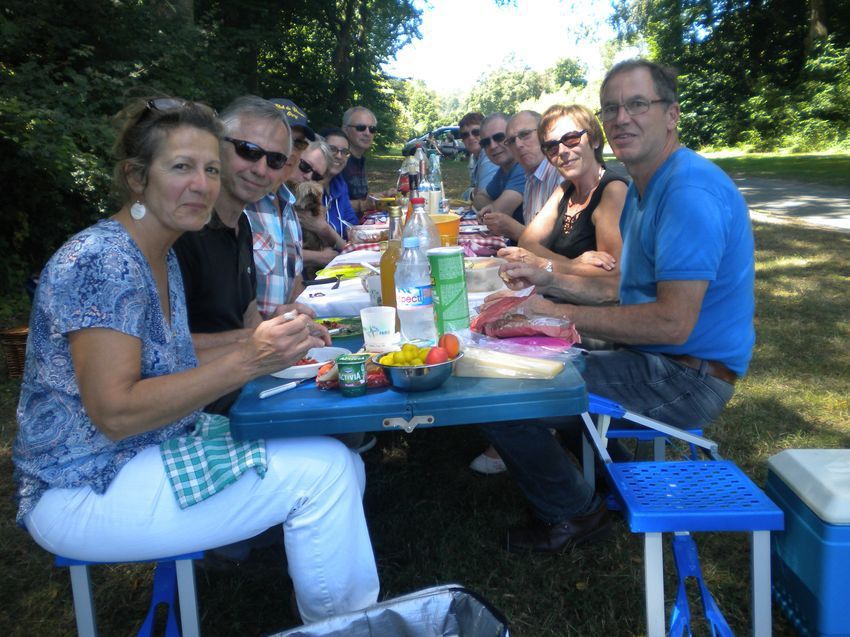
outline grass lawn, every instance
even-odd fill
[[[810,154],[755,153],[749,154],[729,152],[725,153],[705,153],[705,155],[726,171],[733,174],[743,174],[754,177],[785,179],[809,183],[850,188],[850,153]]]
[[[390,597],[438,583],[459,582],[481,593],[509,617],[512,634],[519,637],[628,636],[644,634],[641,540],[619,521],[610,539],[553,557],[517,557],[501,550],[506,526],[523,520],[525,502],[507,474],[485,477],[472,474],[466,465],[483,447],[483,437],[473,427],[380,434],[378,446],[366,454],[368,481],[366,506],[385,597]],[[737,386],[736,395],[708,435],[719,442],[722,455],[737,462],[759,485],[764,483],[767,458],[785,448],[850,447],[850,301],[847,256],[850,251],[850,236],[817,229],[756,223],[755,228],[757,254],[757,344],[750,372]],[[0,541],[5,567],[0,574],[0,633],[8,635],[69,635],[75,632],[68,576],[14,524],[11,446],[16,430],[14,414],[19,388],[18,381],[0,381],[0,473],[4,497],[0,502]],[[289,584],[281,569],[282,550],[269,549],[258,554],[258,561],[227,573],[198,572],[198,594],[204,636],[261,635],[294,625],[288,610]],[[698,534],[703,574],[736,635],[749,633],[748,542],[743,534]],[[94,588],[102,635],[125,635],[138,630],[149,602],[151,567],[125,565],[94,568]],[[464,184],[465,163],[449,162],[443,180],[452,195]],[[388,183],[401,160],[369,160],[372,177]],[[774,608],[774,636],[789,637],[795,633]],[[692,604],[696,635],[706,635],[697,603]],[[667,572],[666,593],[669,602],[674,594],[672,569]]]

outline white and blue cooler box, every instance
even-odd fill
[[[850,636],[850,449],[819,450],[815,449],[785,450],[768,460],[769,469],[765,492],[785,512],[785,531],[772,533],[773,596],[801,635],[823,637]]]

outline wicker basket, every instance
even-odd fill
[[[9,378],[21,378],[23,375],[25,359],[26,346],[28,334],[28,327],[17,327],[4,330],[0,333],[0,344],[2,347],[5,359],[7,372]]]

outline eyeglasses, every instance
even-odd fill
[[[309,144],[308,140],[304,138],[293,139],[293,146],[295,150],[302,151],[306,149]]]
[[[371,134],[374,134],[378,131],[377,126],[373,125],[368,126],[363,124],[352,125],[350,124],[346,126],[353,128],[359,132],[363,132],[368,129]]]
[[[566,133],[559,139],[555,140],[549,140],[542,142],[540,146],[545,155],[553,158],[558,152],[561,144],[568,148],[573,148],[579,145],[582,137],[588,131],[585,129],[580,131],[574,131]]]
[[[658,99],[650,100],[643,98],[632,98],[623,103],[615,104],[605,104],[596,114],[603,122],[607,122],[617,118],[619,110],[622,106],[628,115],[632,116],[642,114],[648,111],[653,104],[658,103],[672,103],[671,100],[663,99]]]
[[[485,149],[489,147],[491,143],[491,141],[500,144],[505,140],[506,134],[502,132],[496,133],[489,137],[484,138],[480,139],[480,146]]]
[[[241,158],[251,162],[258,162],[261,158],[265,156],[268,167],[274,170],[282,168],[286,163],[287,159],[287,155],[277,152],[267,151],[261,147],[253,143],[242,140],[224,136],[224,140],[234,144],[236,154]]]
[[[311,175],[311,180],[317,182],[323,180],[323,175],[314,169],[308,162],[303,159],[299,161],[298,167],[299,171],[300,171],[306,175]]]
[[[480,137],[480,128],[475,128],[473,129],[460,132],[460,139],[463,140],[467,139],[471,135],[475,137]]]
[[[329,144],[328,146],[332,154],[336,156],[346,157],[350,155],[350,148],[342,148],[334,146]]]
[[[532,134],[536,133],[536,129],[523,129],[515,135],[505,138],[504,145],[508,147],[512,147],[516,143],[517,139],[524,141],[529,138]]]

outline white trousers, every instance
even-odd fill
[[[143,450],[120,470],[104,495],[95,494],[90,488],[50,489],[23,520],[35,541],[50,552],[74,559],[110,562],[145,560],[210,549],[255,536],[273,526],[282,523],[288,565],[302,619],[307,622],[366,607],[376,601],[379,587],[376,567],[362,505],[362,491],[365,480],[362,459],[334,438],[317,437],[267,441],[268,471],[262,480],[252,469],[216,495],[186,509],[180,509],[167,478],[158,446]]]

